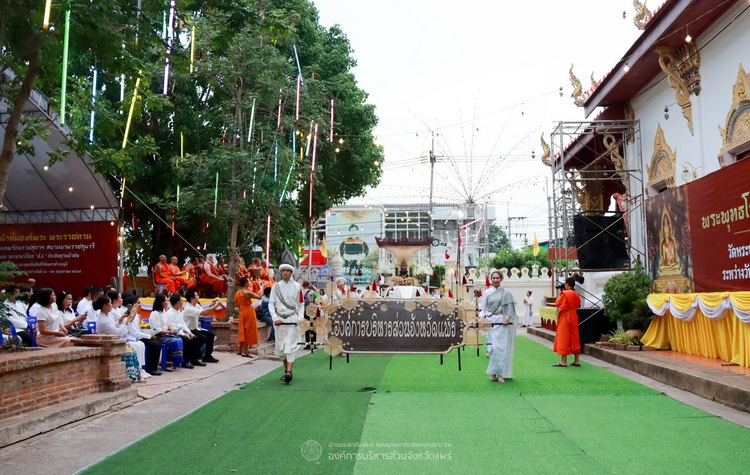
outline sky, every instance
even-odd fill
[[[556,121],[586,121],[583,110],[572,104],[569,72],[571,65],[586,90],[591,86],[591,74],[598,80],[608,73],[641,33],[633,24],[634,8],[631,0],[530,0],[515,2],[496,0],[464,0],[460,2],[441,0],[313,0],[319,11],[321,24],[326,27],[339,24],[351,43],[357,65],[353,71],[360,87],[369,94],[368,102],[375,105],[379,123],[374,133],[385,154],[381,184],[348,204],[427,203],[429,195],[430,175],[428,155],[434,138],[437,160],[434,183],[434,202],[487,202],[496,209],[496,225],[506,228],[509,216],[513,219],[514,246],[519,247],[525,237],[531,243],[535,233],[541,242],[549,239],[547,194],[551,192],[551,170],[540,162],[542,134],[548,143]],[[646,4],[652,11],[662,3],[651,0]]]

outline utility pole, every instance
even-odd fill
[[[433,211],[433,193],[434,173],[434,169],[436,161],[435,148],[435,133],[433,130],[432,135],[432,144],[431,149],[429,154],[431,171],[430,178],[430,190],[429,195],[428,214],[430,226],[430,233],[433,229],[433,219],[432,215]],[[431,245],[428,249],[428,261],[432,266],[432,260]]]

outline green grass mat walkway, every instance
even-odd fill
[[[289,385],[279,381],[280,369],[220,398],[92,467],[90,473],[245,473],[443,473],[447,471],[483,473],[558,473],[566,471],[585,473],[746,473],[749,461],[750,431],[672,400],[648,388],[584,363],[582,368],[552,368],[557,359],[550,350],[526,338],[517,337],[515,379],[505,384],[490,382],[484,371],[488,360],[471,349],[462,352],[463,371],[457,371],[456,352],[446,356],[441,367],[438,356],[413,356],[353,355],[348,365],[343,358],[335,358],[333,371],[328,370],[328,356],[319,351],[295,362],[295,381]]]

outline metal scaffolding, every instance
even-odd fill
[[[583,268],[574,259],[559,267],[555,266],[554,278],[566,277],[577,271],[597,272],[631,270],[638,260],[646,266],[645,212],[644,203],[645,194],[640,127],[638,120],[595,120],[579,122],[557,122],[551,135],[552,175],[552,198],[550,208],[553,242],[558,249],[557,260],[571,255],[563,251],[575,247],[574,220],[593,222],[592,216],[605,216],[608,224],[598,228],[596,234],[577,247],[581,248],[605,233],[612,237],[610,228],[624,224],[624,238],[616,237],[624,242],[629,262],[624,266],[608,268]],[[626,196],[621,196],[622,211],[609,211],[609,199],[613,193],[612,189]]]

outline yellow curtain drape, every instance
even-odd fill
[[[729,293],[729,297],[735,307],[743,311],[750,311],[750,291],[743,291],[739,292],[733,292]]]
[[[661,316],[655,316],[646,332],[641,340],[643,344],[659,349],[670,349],[688,354],[720,359],[746,367],[750,367],[750,325],[744,323],[735,317],[734,313],[730,310],[725,318],[718,321],[709,319],[698,310],[692,321],[688,322],[675,318],[668,312]],[[679,308],[689,299],[680,299]],[[673,294],[672,302],[675,302]]]

